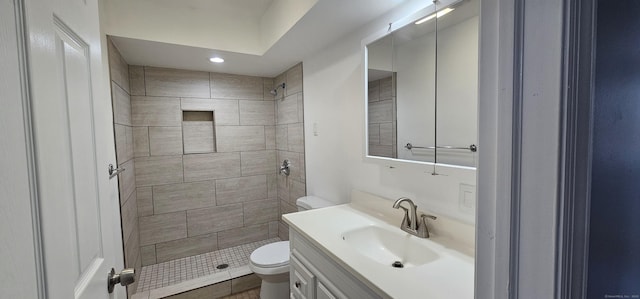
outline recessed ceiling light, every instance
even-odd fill
[[[449,8],[449,7],[428,16],[414,23],[417,25],[421,24],[430,20],[434,18],[435,17],[439,18],[445,15],[454,10],[454,8]]]
[[[209,60],[214,63],[220,63],[224,62],[224,59],[219,57],[211,57]]]

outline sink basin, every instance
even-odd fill
[[[393,231],[377,226],[369,226],[348,231],[342,234],[341,238],[346,242],[357,252],[373,260],[373,261],[398,268],[405,268],[419,266],[435,261],[439,258],[438,254],[424,244],[425,240],[418,238],[398,229],[398,231]]]

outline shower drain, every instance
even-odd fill
[[[225,263],[221,264],[220,264],[216,266],[216,269],[225,269],[229,267],[229,265]]]

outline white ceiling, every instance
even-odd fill
[[[132,65],[142,65],[195,70],[273,77],[318,51],[329,46],[347,34],[397,6],[405,0],[318,0],[313,6],[261,55],[247,54],[243,53],[261,51],[247,51],[238,46],[238,50],[226,48],[225,51],[182,44],[180,45],[158,41],[157,35],[146,37],[138,36],[134,38],[112,35],[114,42],[127,62]],[[244,17],[260,18],[276,0],[188,0],[190,4],[208,5],[212,2],[223,4],[215,13],[226,14],[227,20],[230,13],[239,17],[242,12]],[[144,2],[152,2],[156,5],[174,5],[188,1],[161,0],[134,0]],[[222,57],[226,60],[223,64],[209,63],[208,58],[214,55]],[[238,34],[232,37],[240,40],[255,38],[253,34]],[[234,26],[233,21],[226,21],[230,26]],[[203,14],[194,14],[194,18]],[[214,14],[209,18],[216,18]]]

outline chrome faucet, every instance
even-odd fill
[[[427,218],[435,220],[437,217],[430,215],[422,214],[419,220],[417,214],[417,207],[411,199],[405,197],[401,197],[393,203],[393,208],[397,209],[400,208],[404,209],[405,214],[401,224],[400,228],[404,231],[417,236],[421,238],[429,238],[429,232],[426,224]],[[406,208],[401,204],[406,201],[409,205],[409,209]]]

